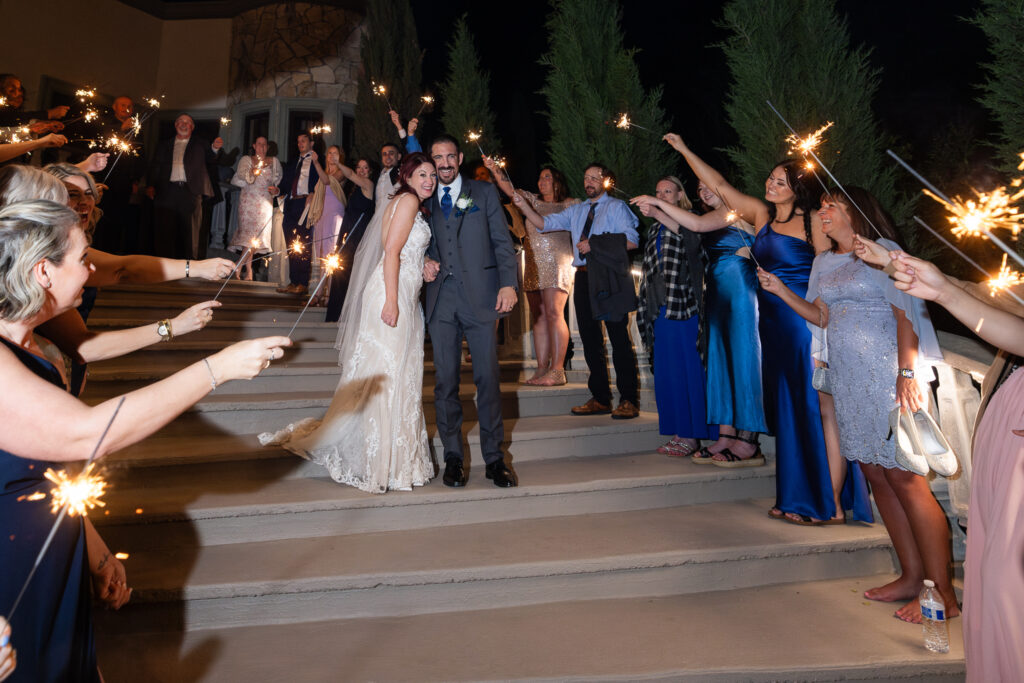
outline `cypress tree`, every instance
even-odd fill
[[[377,159],[378,148],[386,142],[398,142],[398,136],[388,114],[388,101],[404,119],[414,115],[420,105],[422,75],[421,70],[422,55],[419,45],[413,16],[408,0],[367,0],[366,29],[362,37],[361,52],[362,67],[359,76],[355,117],[355,155]],[[373,94],[374,83],[385,86],[387,98]]]
[[[659,138],[669,130],[665,114],[660,105],[661,86],[645,92],[634,59],[635,50],[624,48],[621,26],[621,12],[617,2],[594,2],[590,0],[553,0],[551,13],[547,21],[550,48],[540,61],[549,71],[541,93],[546,97],[551,134],[547,149],[552,163],[567,176],[572,195],[582,196],[582,178],[586,165],[594,160],[603,163],[617,175],[619,188],[630,193],[651,193],[659,177],[676,171],[678,156]],[[636,129],[622,130],[614,126],[617,115],[626,112],[634,123],[649,130]]]
[[[456,23],[452,38],[448,45],[449,60],[447,77],[440,87],[440,104],[443,111],[441,119],[445,132],[464,141],[471,130],[480,133],[479,146],[489,155],[497,154],[501,144],[495,133],[495,117],[489,105],[490,73],[481,69],[479,58],[464,15]],[[477,143],[470,142],[462,145],[465,161],[470,162],[480,159],[480,152]]]
[[[846,21],[837,14],[834,0],[731,0],[725,7],[722,25],[732,34],[721,44],[733,79],[725,107],[729,122],[738,134],[738,144],[725,150],[737,169],[735,184],[754,196],[762,196],[765,179],[774,165],[787,157],[789,146],[784,139],[791,133],[765,103],[770,99],[800,135],[807,135],[828,121],[834,122],[816,152],[842,184],[868,188],[898,220],[907,218],[907,203],[898,198],[895,189],[896,168],[883,153],[887,143],[881,134],[870,104],[879,86],[879,71],[868,63],[870,50],[862,46],[851,47]],[[904,235],[908,248],[916,241],[910,233]],[[832,184],[820,169],[817,173],[826,186]]]
[[[1020,0],[982,0],[982,8],[972,20],[973,24],[980,28],[988,39],[992,60],[983,65],[988,75],[987,80],[981,85],[982,95],[978,100],[991,114],[999,125],[997,152],[1003,170],[1015,173],[1020,160],[1019,153],[1024,147],[1024,50],[1021,46],[1021,37],[1024,33],[1024,3]]]

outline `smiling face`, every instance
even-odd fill
[[[854,232],[848,206],[831,195],[822,198],[822,205],[818,212],[822,227],[822,232],[837,242],[852,239]]]
[[[190,138],[191,135],[195,127],[195,123],[189,115],[183,114],[178,117],[174,122],[174,126],[178,137],[182,139]]]
[[[261,136],[262,137],[257,137],[253,143],[253,147],[254,151],[257,156],[262,158],[266,156],[268,147],[268,142],[266,138]]]
[[[57,311],[62,312],[80,305],[84,286],[89,276],[95,269],[87,258],[89,246],[85,233],[80,227],[73,227],[69,235],[69,246],[62,263],[47,262],[47,273],[50,277],[50,285],[47,289],[48,294],[52,297]]]
[[[774,168],[766,181],[766,190],[765,199],[774,204],[783,204],[791,202],[795,199],[795,194],[790,185],[785,169],[781,165]]]
[[[68,176],[62,180],[68,193],[68,205],[79,217],[79,224],[83,230],[88,226],[89,219],[96,204],[96,198],[93,194],[86,179],[79,176]]]
[[[674,206],[678,205],[683,192],[672,182],[667,180],[660,180],[656,186],[656,197]]]
[[[401,155],[397,147],[391,145],[387,145],[381,149],[381,165],[385,170],[393,168],[397,165],[401,157]]]
[[[360,159],[355,168],[356,174],[364,178],[369,178],[371,173],[371,169],[369,163],[364,159]]]
[[[588,167],[584,173],[584,190],[585,194],[588,198],[593,199],[600,197],[605,192],[604,181],[604,177],[599,167]]]
[[[20,80],[16,77],[12,76],[5,79],[0,86],[0,95],[6,98],[6,102],[7,106],[17,109],[23,104],[24,98],[24,90]]]
[[[437,175],[435,170],[435,166],[431,163],[423,163],[415,169],[407,180],[407,184],[414,190],[421,201],[428,199],[433,193],[437,183]]]
[[[431,150],[431,156],[437,169],[437,176],[441,183],[448,185],[452,183],[458,175],[459,167],[463,161],[463,157],[462,153],[458,151],[457,146],[449,142],[439,142],[432,145]]]
[[[112,104],[112,110],[118,121],[124,121],[133,115],[134,111],[134,106],[132,100],[127,97],[117,97]]]
[[[554,193],[554,177],[550,169],[543,169],[538,178],[537,185],[539,193],[545,198],[553,197]]]
[[[713,192],[711,188],[701,181],[698,187],[698,193],[703,203],[712,209],[716,209],[722,205],[722,200],[717,194]]]
[[[337,166],[341,164],[341,158],[340,151],[338,147],[333,145],[329,147],[326,154],[328,163]]]

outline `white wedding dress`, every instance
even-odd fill
[[[425,252],[431,237],[430,227],[418,211],[409,237],[400,254],[397,327],[392,328],[380,320],[385,298],[382,256],[369,277],[363,295],[355,341],[347,358],[340,358],[342,377],[331,404],[322,420],[307,419],[289,426],[275,434],[259,434],[260,443],[279,445],[326,468],[334,480],[373,493],[382,493],[390,489],[405,490],[427,483],[434,474],[423,411],[424,315],[419,301]]]

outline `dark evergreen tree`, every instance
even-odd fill
[[[367,0],[366,30],[362,37],[361,50],[362,69],[359,76],[355,117],[355,155],[378,159],[378,147],[389,141],[398,142],[398,136],[388,114],[388,101],[404,119],[414,115],[420,104],[422,75],[421,70],[422,57],[412,12],[408,0]],[[373,94],[374,83],[386,87],[386,97]]]
[[[899,222],[908,218],[907,202],[898,197],[895,188],[896,166],[883,154],[888,143],[880,131],[871,107],[879,82],[879,70],[870,65],[868,48],[851,46],[846,21],[837,13],[834,0],[732,0],[725,7],[722,25],[731,32],[722,45],[732,77],[725,107],[729,121],[738,134],[738,144],[726,150],[736,168],[735,185],[754,196],[763,196],[765,178],[776,163],[788,157],[789,147],[785,140],[790,132],[765,103],[769,99],[802,137],[828,122],[834,122],[816,153],[843,185],[856,185],[870,190]],[[903,235],[909,249],[917,241],[904,224]],[[820,168],[817,174],[826,185],[832,184]]]
[[[988,110],[999,125],[997,151],[1002,170],[1015,172],[1021,160],[1019,154],[1024,147],[1024,50],[1021,45],[1021,37],[1024,33],[1024,3],[1020,0],[982,0],[982,8],[971,21],[987,35],[992,60],[983,66],[989,76],[981,88],[983,94],[978,100]]]
[[[541,91],[547,100],[551,137],[547,146],[551,162],[566,175],[573,195],[582,197],[582,176],[588,162],[599,161],[617,173],[619,188],[630,193],[652,193],[658,177],[676,171],[679,157],[659,138],[669,130],[665,114],[660,105],[661,86],[645,92],[633,57],[635,51],[624,47],[620,24],[621,12],[617,2],[584,0],[552,0],[553,9],[547,21],[550,49],[540,60],[548,69],[547,81]],[[634,123],[649,130],[616,128],[614,124],[618,115],[625,112]]]
[[[466,163],[480,159],[480,147],[486,154],[495,155],[500,151],[501,142],[495,135],[495,117],[489,106],[490,78],[489,72],[481,70],[480,61],[464,15],[456,23],[451,40],[448,45],[449,60],[447,77],[440,87],[440,106],[442,110],[441,122],[446,133],[466,141],[462,148]],[[477,143],[468,141],[467,135],[472,131],[481,135]]]

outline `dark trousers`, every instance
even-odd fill
[[[296,254],[290,248],[288,254],[289,264],[289,280],[291,284],[296,285],[308,286],[311,277],[312,239],[313,227],[307,223],[300,226],[299,221],[305,208],[305,196],[293,199],[289,198],[285,203],[283,219],[283,231],[289,247],[296,239],[300,240],[303,246],[302,252]]]
[[[205,258],[209,235],[202,236],[202,196],[192,194],[184,183],[165,183],[160,186],[156,197],[154,211],[154,250],[158,256],[180,259],[200,259]]]
[[[594,399],[606,405],[611,405],[611,393],[602,321],[594,320],[591,307],[587,271],[578,268],[575,277],[573,297],[578,327],[589,372],[588,387]],[[628,314],[622,321],[616,322],[607,321],[603,323],[612,346],[612,359],[616,374],[616,384],[621,400],[627,400],[638,406],[638,369],[636,355],[628,332],[629,319]]]
[[[435,404],[438,432],[443,444],[445,460],[452,458],[464,461],[462,426],[463,416],[459,392],[461,376],[461,345],[463,337],[467,340],[472,358],[473,379],[477,389],[477,407],[481,446],[485,464],[503,461],[502,443],[505,438],[501,410],[500,378],[494,320],[479,320],[472,313],[473,309],[461,286],[450,276],[442,284],[429,324],[429,329],[435,369]]]

